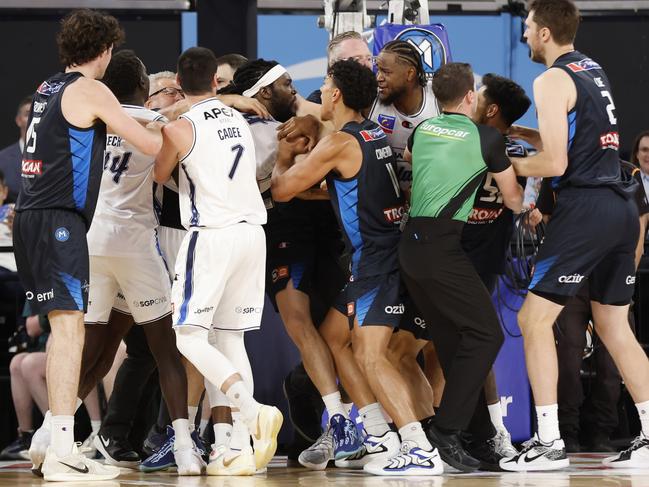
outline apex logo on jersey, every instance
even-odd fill
[[[404,204],[400,206],[384,209],[383,211],[385,218],[389,223],[393,223],[398,224],[400,223],[404,214],[407,210],[407,208]]]
[[[600,136],[600,145],[602,149],[606,149],[619,150],[619,132],[610,132]]]
[[[380,127],[375,129],[369,130],[364,130],[359,132],[361,136],[365,142],[370,142],[384,138],[386,135],[384,131]]]
[[[52,94],[58,93],[64,85],[66,83],[63,81],[56,83],[51,84],[45,81],[38,87],[37,91],[40,95],[49,96]]]
[[[395,126],[396,121],[396,117],[387,115],[379,114],[378,117],[378,123],[383,130],[387,134],[392,134]]]
[[[593,70],[600,70],[602,69],[600,65],[591,59],[587,58],[573,63],[568,64],[567,66],[571,71],[575,72],[579,72]]]
[[[27,176],[42,175],[42,160],[23,160],[21,166],[23,175]]]

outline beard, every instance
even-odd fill
[[[294,103],[290,102],[286,102],[278,103],[277,101],[273,100],[270,111],[273,116],[278,122],[283,123],[287,121],[296,115],[295,110]]]
[[[387,96],[383,97],[379,91],[379,99],[383,104],[388,105],[393,105],[396,100],[397,100],[406,93],[406,87],[402,87],[396,90],[391,90]]]
[[[532,61],[537,63],[544,64],[545,64],[545,57],[544,53],[539,50],[534,50],[530,45],[529,50],[529,56]]]

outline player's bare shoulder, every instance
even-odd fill
[[[558,67],[551,67],[535,79],[533,84],[534,94],[537,104],[544,99],[550,98],[554,99],[560,98],[566,101],[568,111],[571,110],[575,105],[577,97],[577,90],[574,82],[564,70]]]
[[[61,99],[61,106],[62,112],[66,120],[71,124],[81,128],[91,127],[99,117],[97,107],[108,99],[114,99],[114,97],[108,88],[100,81],[82,76],[66,87]]]

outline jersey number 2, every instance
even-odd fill
[[[613,125],[617,125],[617,120],[614,113],[615,107],[611,94],[607,91],[601,91],[601,94],[603,98],[607,98],[609,100],[609,104],[606,107],[607,112],[609,119],[610,124]]]
[[[231,151],[236,153],[235,156],[231,169],[228,175],[229,179],[233,179],[235,173],[240,160],[242,155],[244,151],[244,147],[242,145],[238,144],[231,147]]]

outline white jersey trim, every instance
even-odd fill
[[[193,135],[192,145],[188,152],[180,159],[179,159],[178,163],[179,163],[183,162],[186,158],[190,156],[194,149],[196,144],[196,135],[197,131],[194,123],[190,118],[186,117],[183,115],[181,115],[180,118],[187,120],[191,123],[192,127]]]

